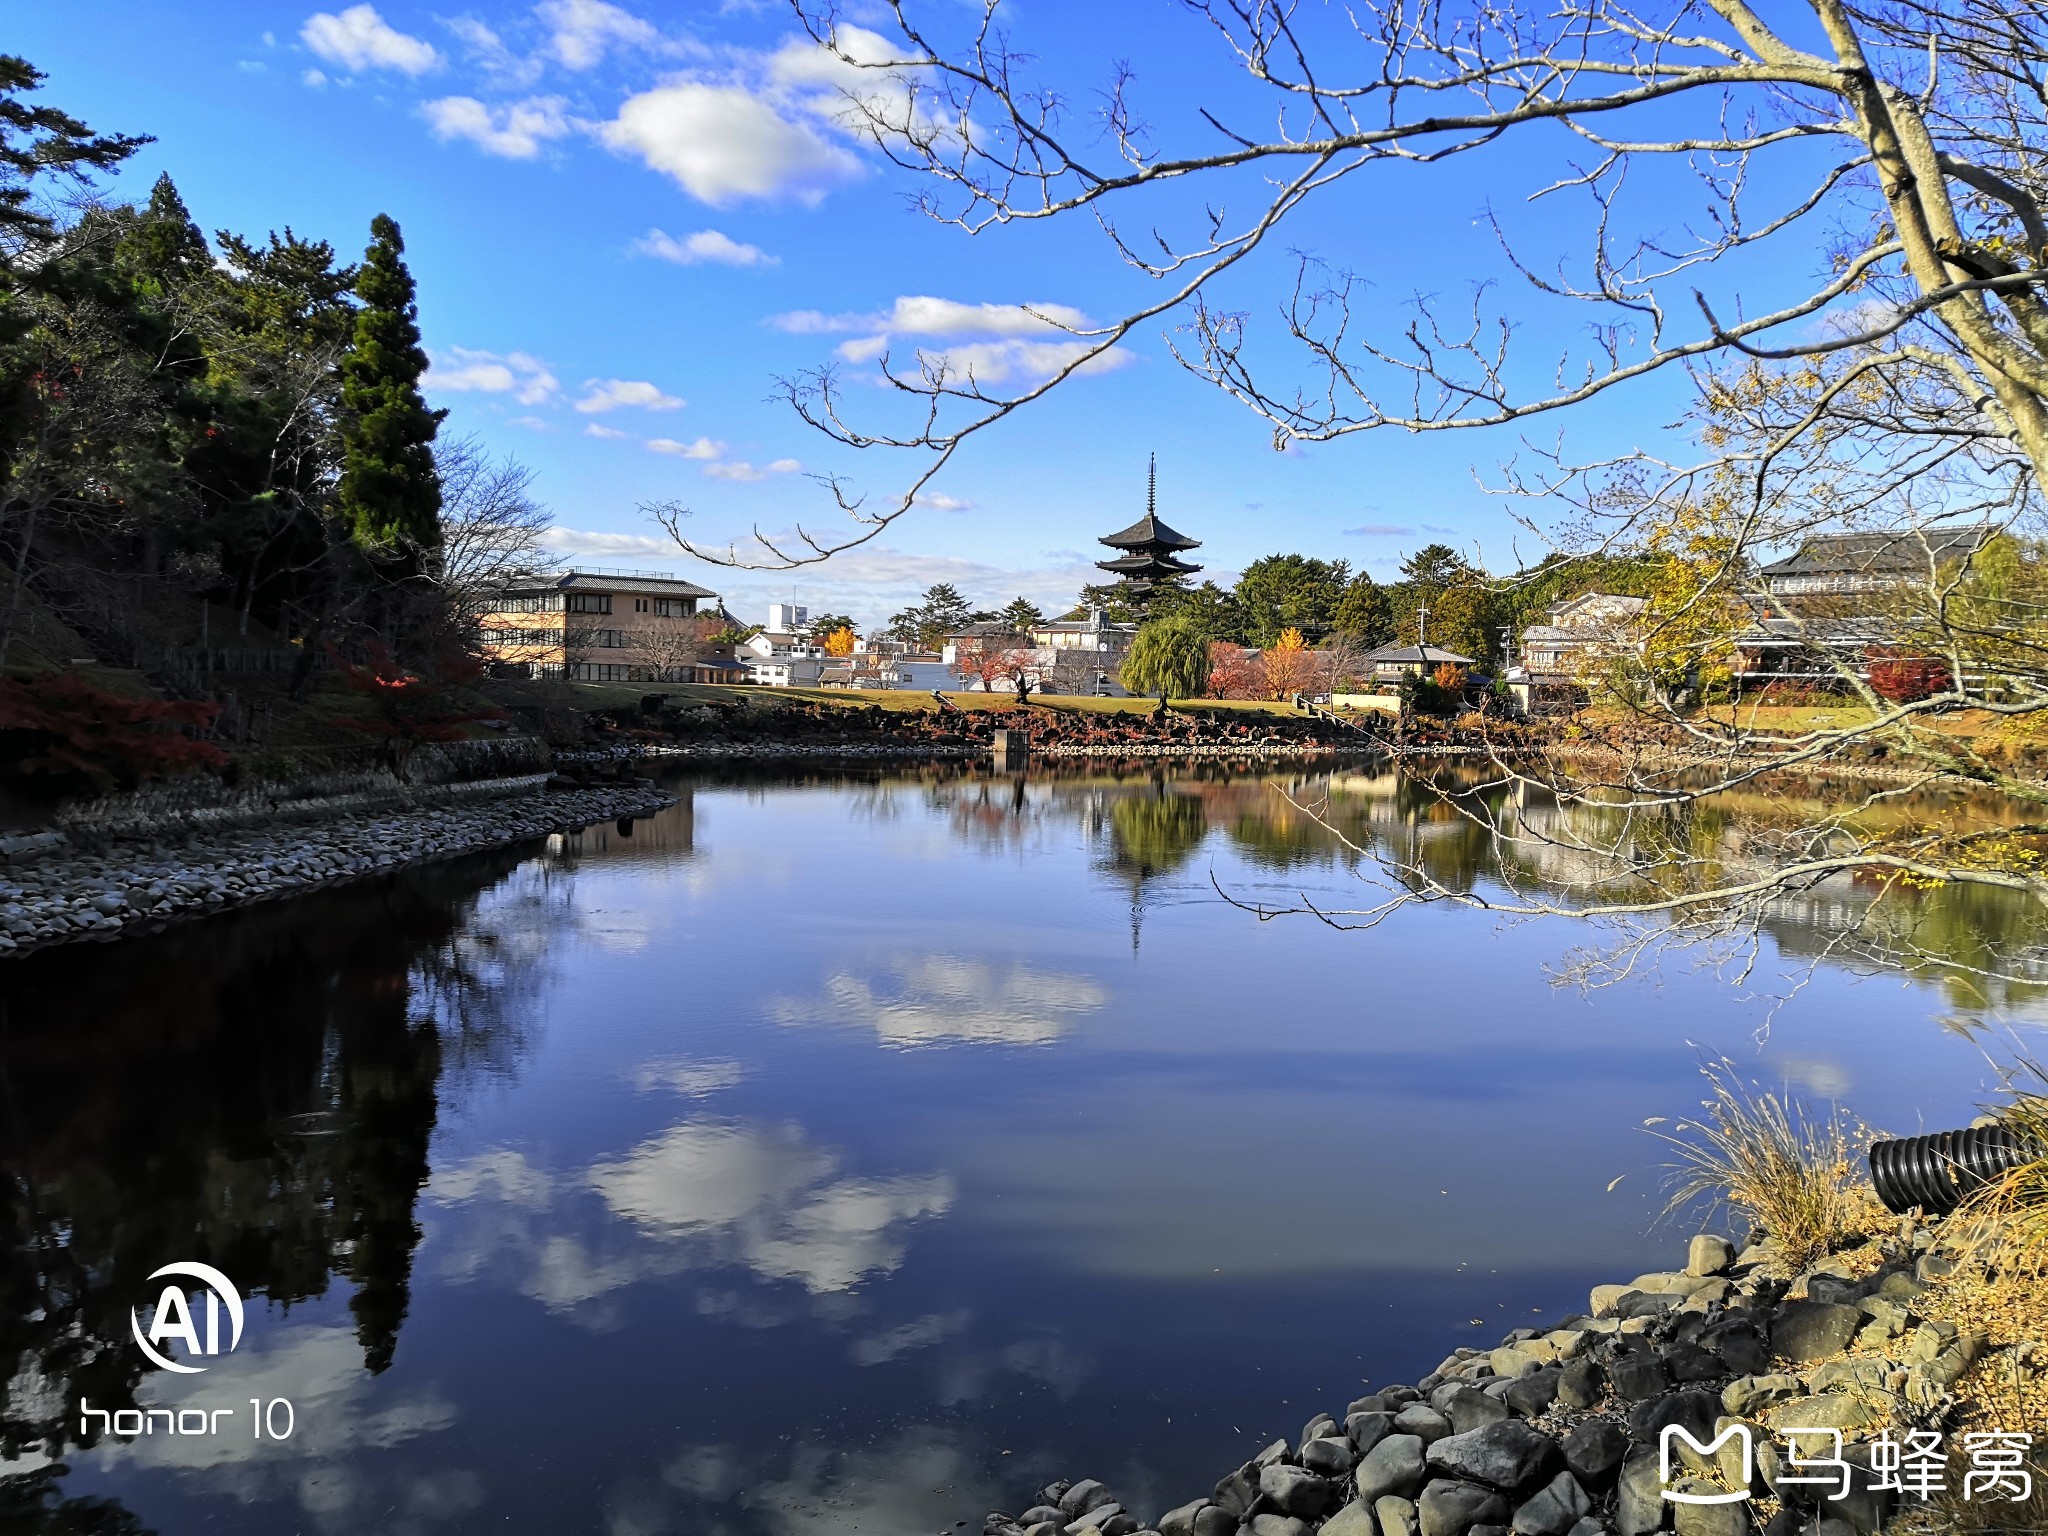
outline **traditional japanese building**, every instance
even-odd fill
[[[1119,578],[1129,590],[1134,606],[1142,607],[1149,594],[1160,585],[1178,585],[1182,579],[1204,568],[1178,558],[1181,552],[1200,547],[1200,542],[1174,531],[1156,515],[1156,457],[1148,467],[1148,504],[1146,516],[1125,530],[1101,538],[1099,542],[1120,552],[1118,558],[1097,563],[1098,568]]]

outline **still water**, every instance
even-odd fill
[[[1302,917],[1263,922],[1228,900],[1358,905],[1372,849],[1398,845],[1450,880],[1486,883],[1486,839],[1416,786],[1359,776],[999,777],[954,772],[837,778],[677,778],[681,804],[657,817],[106,946],[43,955],[0,971],[0,1135],[7,1235],[0,1525],[57,1532],[944,1533],[1061,1475],[1104,1477],[1147,1512],[1197,1494],[1256,1447],[1379,1382],[1415,1379],[1452,1347],[1583,1306],[1588,1286],[1667,1264],[1685,1232],[1655,1227],[1663,1153],[1643,1122],[1695,1107],[1704,1053],[1900,1132],[1962,1123],[1989,1091],[1985,1053],[1958,1025],[1983,1018],[2024,1029],[2033,1001],[1956,978],[1810,960],[1867,899],[1846,888],[1781,912],[1748,983],[1681,961],[1600,991],[1556,985],[1555,970],[1586,930],[1432,904],[1349,934]],[[150,1368],[130,1336],[177,1259],[216,1265],[250,1298],[243,1342],[195,1375]],[[82,1407],[235,1410],[215,1432],[79,1444]],[[1982,911],[1926,915],[1993,938],[2023,918]],[[1350,850],[1289,803],[1326,796]],[[252,1398],[289,1438],[252,1435]]]

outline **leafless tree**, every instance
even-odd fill
[[[633,655],[649,667],[655,681],[676,681],[678,674],[705,657],[711,648],[708,641],[710,621],[698,619],[679,625],[646,624],[626,631],[628,646]]]
[[[549,510],[530,495],[535,472],[511,458],[493,459],[479,439],[473,436],[436,447],[436,463],[442,484],[441,539],[438,562],[438,588],[465,622],[488,610],[494,597],[513,585],[557,570],[559,563],[542,542],[553,521]]]
[[[900,517],[960,446],[1063,385],[1156,318],[1180,320],[1167,342],[1182,365],[1264,418],[1278,448],[1379,430],[1515,429],[1661,375],[1678,375],[1698,398],[1691,459],[1636,453],[1589,464],[1527,445],[1505,475],[1532,534],[1572,558],[1625,551],[1659,560],[1666,589],[1648,616],[1639,705],[1660,736],[1590,766],[1499,754],[1505,799],[1466,796],[1498,834],[1594,870],[1586,899],[1507,893],[1511,911],[1586,910],[1753,932],[1763,904],[1852,874],[1892,881],[1974,882],[2048,896],[2023,844],[2048,822],[1990,839],[1953,826],[1872,828],[1903,787],[1964,778],[2048,806],[2048,779],[1941,723],[1963,706],[2008,719],[2048,709],[2048,581],[2036,533],[2048,453],[2048,145],[2048,15],[2021,0],[1812,0],[1763,13],[1741,0],[1592,1],[1321,8],[1248,0],[1181,0],[1239,75],[1213,102],[1145,97],[1137,73],[1117,65],[1092,113],[1080,93],[1038,81],[1004,32],[1001,0],[972,7],[885,0],[886,36],[850,26],[830,0],[792,0],[813,36],[853,71],[842,118],[923,185],[922,209],[971,236],[1023,222],[1092,220],[1149,295],[1112,320],[1082,329],[1054,375],[1005,392],[929,353],[879,363],[904,422],[855,423],[847,390],[829,367],[789,384],[797,411],[844,447],[904,450],[917,461],[904,493],[873,507],[832,486],[853,526],[721,558],[798,566],[872,538]],[[1310,208],[1383,219],[1390,174],[1488,154],[1508,140],[1527,152],[1493,168],[1504,191],[1582,208],[1562,256],[1534,256],[1517,215],[1491,211],[1483,222],[1514,289],[1363,305],[1364,278],[1312,253],[1264,264]],[[1901,776],[1821,818],[1794,818],[1747,843],[1741,860],[1700,852],[1684,829],[1710,795],[1883,750]],[[1761,625],[1848,705],[1834,718],[1773,729],[1738,711],[1695,707]],[[1758,566],[1818,535],[1863,529],[1914,556],[1853,603],[1778,605],[1760,588]],[[1942,659],[1948,683],[1918,699],[1887,697],[1871,685],[1873,647]],[[1516,340],[1538,316],[1583,314],[1582,341],[1538,359]],[[1226,276],[1277,288],[1277,326],[1225,297]],[[1671,191],[1684,184],[1707,208],[1697,227],[1670,230]],[[1585,812],[1530,822],[1513,808],[1532,794]],[[1200,124],[1195,143],[1160,145],[1153,122]],[[1403,878],[1399,901],[1455,894]]]

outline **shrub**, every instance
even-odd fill
[[[1910,703],[1953,690],[1951,670],[1941,658],[1886,651],[1872,651],[1867,671],[1870,686],[1881,698],[1894,703]]]
[[[228,756],[214,745],[185,733],[209,728],[219,711],[216,705],[191,701],[165,701],[112,694],[70,671],[23,680],[0,678],[0,758],[11,771],[43,780],[51,790],[62,793],[88,788],[101,792],[131,788],[146,781],[224,765]]]
[[[1747,1213],[1774,1241],[1791,1273],[1892,1223],[1863,1177],[1862,1155],[1853,1142],[1867,1138],[1866,1130],[1837,1107],[1820,1116],[1794,1099],[1763,1090],[1739,1078],[1731,1061],[1723,1059],[1705,1064],[1701,1070],[1711,1086],[1704,1119],[1680,1120],[1674,1134],[1657,1133],[1677,1152],[1667,1210],[1673,1212],[1702,1199]]]
[[[365,713],[337,716],[333,723],[340,728],[373,738],[382,744],[388,766],[401,777],[407,760],[420,745],[465,740],[469,723],[504,718],[502,710],[478,706],[454,693],[459,686],[475,680],[482,668],[468,657],[446,657],[426,674],[415,673],[398,664],[383,645],[371,642],[369,662],[358,665],[338,660],[341,683],[369,707]]]

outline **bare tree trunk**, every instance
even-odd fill
[[[0,668],[5,666],[14,635],[30,552],[36,530],[38,507],[32,502],[27,513],[20,552],[13,575],[4,619],[0,619]]]

